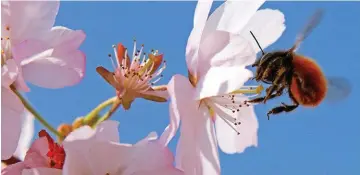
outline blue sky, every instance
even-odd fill
[[[259,148],[248,148],[243,154],[227,155],[221,153],[222,174],[273,175],[335,175],[342,174],[351,175],[360,174],[359,164],[360,160],[360,118],[357,107],[359,93],[360,75],[357,70],[360,69],[359,43],[360,35],[360,3],[354,2],[267,2],[260,8],[267,8],[280,9],[285,15],[287,28],[282,37],[274,44],[265,50],[283,49],[291,47],[295,39],[296,34],[300,31],[310,15],[318,8],[323,8],[326,12],[322,22],[306,40],[302,45],[299,53],[312,57],[317,60],[327,75],[347,77],[351,82],[354,90],[349,98],[337,104],[322,103],[319,107],[312,109],[300,107],[295,112],[284,115],[274,116],[269,122],[265,114],[270,108],[284,100],[289,101],[285,97],[269,102],[265,105],[256,106],[256,112],[260,123],[259,136]],[[100,103],[110,97],[114,96],[114,90],[96,73],[95,68],[100,65],[112,69],[111,64],[107,56],[112,50],[111,46],[116,43],[121,42],[132,48],[132,41],[135,36],[139,44],[144,43],[146,51],[157,49],[164,54],[167,61],[167,68],[164,73],[164,77],[160,83],[166,84],[174,74],[181,74],[186,75],[185,52],[186,41],[192,28],[193,12],[197,2],[61,2],[60,10],[57,18],[56,25],[63,25],[73,29],[83,29],[88,36],[81,48],[87,55],[86,76],[80,84],[72,87],[56,90],[42,89],[31,85],[32,91],[27,96],[41,114],[55,127],[64,122],[71,123],[76,117],[85,115]],[[122,142],[133,143],[147,135],[151,131],[156,131],[160,134],[168,123],[168,103],[155,103],[138,99],[133,104],[131,110],[127,111],[119,110],[112,118],[120,121],[120,135]],[[175,150],[177,136],[170,144],[170,149]],[[36,132],[43,128],[36,121]],[[221,3],[216,2],[213,9]]]

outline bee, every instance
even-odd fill
[[[303,30],[297,38],[293,47],[287,50],[265,53],[262,49],[254,34],[250,31],[261,51],[262,55],[260,59],[256,60],[252,67],[256,67],[256,71],[254,79],[270,85],[266,90],[266,94],[264,97],[260,97],[247,101],[251,103],[266,103],[266,101],[282,95],[284,90],[287,90],[289,96],[293,104],[289,105],[282,102],[281,105],[270,110],[267,115],[269,121],[270,114],[278,114],[284,112],[290,112],[296,109],[300,105],[307,107],[316,107],[324,100],[327,95],[329,90],[334,90],[334,92],[345,92],[343,93],[331,93],[335,95],[331,99],[336,100],[347,96],[351,89],[348,80],[340,77],[327,78],[322,71],[319,65],[312,59],[296,53],[296,51],[301,43],[319,23],[323,15],[323,10],[317,10]],[[341,94],[337,96],[334,94]]]

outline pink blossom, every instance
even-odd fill
[[[70,133],[63,142],[66,154],[65,165],[64,163],[63,174],[66,175],[82,174],[93,175],[119,174],[124,175],[145,175],[149,174],[166,175],[182,175],[183,173],[174,167],[173,164],[174,159],[172,154],[163,142],[158,141],[156,133],[151,133],[145,138],[133,145],[127,144],[119,143],[118,128],[119,123],[115,121],[105,121],[98,125],[96,129],[93,129],[88,126],[84,126]]]
[[[116,63],[116,66],[113,60],[113,56],[109,55],[113,65],[114,72],[110,72],[105,68],[101,66],[97,67],[97,71],[109,84],[115,88],[117,95],[121,100],[124,109],[129,109],[133,101],[137,98],[142,98],[153,101],[158,102],[167,102],[168,94],[166,90],[166,86],[153,86],[161,79],[162,75],[161,74],[166,67],[165,61],[163,59],[163,54],[159,54],[157,50],[152,52],[147,55],[144,51],[144,46],[143,44],[140,50],[136,50],[136,42],[135,40],[132,56],[132,60],[130,60],[128,49],[124,47],[121,43],[113,46]]]
[[[26,154],[24,161],[14,164],[10,165],[6,167],[2,170],[2,175],[44,175],[55,174],[53,175],[59,174],[59,175],[63,172],[61,170],[64,162],[65,156],[64,150],[61,146],[54,142],[54,141],[45,130],[39,131],[39,138],[34,141],[29,149]]]
[[[250,98],[244,94],[257,94],[262,90],[262,86],[256,87],[244,86],[244,83],[252,77],[252,72],[244,68],[254,62],[258,51],[256,43],[251,37],[250,30],[256,35],[262,47],[265,48],[277,40],[285,29],[283,14],[276,10],[265,9],[257,11],[264,1],[227,1],[221,6],[208,18],[212,1],[198,1],[194,16],[194,27],[189,37],[186,49],[186,58],[189,76],[175,75],[168,84],[168,90],[171,98],[170,113],[170,124],[164,133],[166,143],[175,135],[181,120],[180,137],[177,147],[176,160],[177,167],[183,170],[186,174],[195,175],[203,174],[208,175],[220,174],[220,165],[218,151],[218,144],[223,152],[231,154],[244,152],[247,147],[257,146],[257,140],[258,122],[253,107],[245,102]]]
[[[27,92],[29,89],[26,84],[25,80],[37,86],[48,88],[61,88],[73,85],[77,83],[84,77],[85,65],[85,55],[78,49],[85,38],[85,34],[79,30],[74,31],[65,27],[59,26],[53,27],[59,7],[59,1],[2,1],[2,23],[1,34],[2,60],[14,59],[18,67],[18,75],[14,83],[17,89]]]
[[[22,103],[15,93],[11,90],[10,85],[14,82],[18,75],[18,68],[13,60],[7,60],[5,65],[1,69],[2,73],[1,82],[1,122],[1,141],[2,145],[1,146],[1,160],[7,159],[11,157],[15,151],[17,147],[21,131],[22,121],[23,119],[22,114],[24,111],[24,107]]]

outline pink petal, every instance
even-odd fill
[[[18,76],[19,70],[19,68],[16,63],[13,59],[10,59],[5,62],[4,66],[2,66],[1,71],[2,72],[1,83],[3,87],[8,87],[15,81]]]
[[[11,157],[15,151],[17,147],[21,131],[22,124],[23,118],[22,113],[24,112],[24,108],[22,103],[14,93],[9,88],[2,87],[1,90],[2,97],[1,98],[1,134],[1,143],[2,141],[1,150],[1,160],[7,159]]]
[[[134,146],[140,146],[147,145],[149,142],[154,141],[158,138],[157,133],[155,132],[150,132],[147,137],[144,138],[136,143]]]
[[[50,31],[51,27],[54,25],[56,16],[59,8],[59,1],[38,1],[34,2],[26,1],[9,1],[10,19],[8,20],[11,33],[12,44],[15,45],[22,41],[26,39],[37,39],[41,38],[46,35],[46,33]]]
[[[21,175],[23,170],[26,168],[25,164],[22,162],[18,162],[18,163],[7,166],[3,169],[2,168],[1,175]]]
[[[165,129],[159,140],[159,143],[163,145],[163,146],[167,146],[168,144],[176,134],[177,131],[180,123],[180,119],[179,116],[176,116],[173,111],[172,105],[169,105],[170,117],[170,123]]]
[[[205,26],[213,1],[211,0],[199,0],[197,4],[194,15],[194,22],[193,29],[190,34],[187,44],[186,49],[186,59],[187,65],[190,71],[195,74],[197,70],[196,71],[197,63],[197,53],[201,39],[202,32]]]
[[[119,133],[118,130],[119,126],[119,122],[114,120],[106,120],[101,123],[96,127],[96,131],[95,138],[97,140],[114,142],[119,143],[120,141]]]
[[[178,169],[177,169],[172,166],[168,166],[168,167],[158,169],[149,171],[143,171],[134,173],[131,175],[182,175],[185,173]]]
[[[78,49],[85,39],[86,38],[86,34],[81,30],[75,30],[75,31],[65,27],[61,26],[56,26],[52,28],[50,34],[44,40],[48,43],[50,47],[55,47],[63,45],[67,45],[67,47],[74,49]]]
[[[76,145],[77,143],[72,144],[71,147],[68,145],[64,145],[66,156],[63,168],[63,175],[87,174],[91,175],[92,173],[91,169],[89,167],[89,161],[86,156],[86,154],[89,154],[89,149],[88,147],[82,148],[82,145],[86,144],[88,142],[83,142],[85,143],[80,143],[77,147]]]
[[[284,14],[278,10],[267,9],[263,9],[256,12],[255,14],[248,23],[243,29],[241,33],[242,36],[251,43],[252,47],[255,49],[256,53],[260,51],[260,50],[256,42],[249,32],[250,31],[252,31],[255,36],[260,44],[260,46],[264,49],[279,39],[286,28],[284,23],[285,21]]]
[[[32,169],[27,169],[23,170],[22,175],[62,175],[62,170],[53,168],[34,168]]]
[[[163,147],[162,145],[155,141],[156,142],[149,142],[146,144],[138,145],[134,146],[134,148],[129,165],[123,173],[126,174],[132,174],[136,172],[149,171],[169,166],[173,166],[172,165],[174,161],[174,158],[171,152],[168,147]],[[148,161],[151,160],[153,161]]]
[[[62,88],[67,86],[71,86],[78,83],[84,77],[85,65],[85,54],[78,50],[68,47],[72,45],[62,45],[58,47],[51,49],[46,50],[36,55],[30,57],[26,59],[22,59],[24,54],[22,53],[29,53],[34,50],[40,50],[45,47],[44,44],[46,43],[40,43],[39,41],[29,40],[19,45],[13,49],[13,52],[15,59],[21,60],[22,69],[25,80],[31,83],[41,87],[50,88]],[[31,47],[33,49],[28,49]]]
[[[235,35],[227,32],[221,31],[215,31],[208,35],[208,37],[204,38],[201,43],[200,46],[198,62],[200,66],[198,69],[199,77],[202,77],[209,68],[213,66],[246,66],[255,62],[256,56],[251,44],[249,42],[239,35]]]
[[[101,175],[106,173],[113,174],[118,174],[130,163],[128,162],[132,160],[132,156],[134,149],[130,145],[107,142],[95,142],[91,147],[89,152],[87,154],[86,160],[88,160],[90,166],[87,168],[92,170],[92,174],[96,175],[97,174]],[[139,162],[138,166],[141,166],[141,163]],[[147,161],[149,160],[148,158]]]
[[[208,115],[207,117],[207,111],[199,109],[199,104],[194,99],[194,89],[187,78],[180,75],[174,75],[168,86],[168,90],[171,97],[171,102],[173,115],[178,118],[181,118],[182,123],[178,149],[176,156],[179,157],[176,163],[182,166],[178,167],[183,170],[187,174],[219,174],[220,171],[216,141],[212,124]]]
[[[252,72],[247,69],[243,67],[214,67],[209,69],[207,73],[199,80],[196,90],[195,98],[199,100],[204,98],[209,97],[227,94],[242,87],[247,80],[253,76]]]
[[[9,1],[1,1],[1,22],[2,20],[1,25],[1,35],[4,36],[9,36],[10,32],[6,30],[6,26],[10,23],[10,16]]]
[[[78,141],[81,140],[86,141],[90,140],[105,141],[117,142],[118,143],[120,139],[119,136],[118,131],[119,123],[118,121],[110,120],[106,120],[99,124],[96,128],[97,129],[93,129],[88,126],[84,126],[73,131],[67,136],[63,143],[64,145],[69,144],[74,141]]]
[[[23,76],[23,72],[21,68],[19,68],[19,73],[17,78],[15,82],[14,83],[15,86],[17,90],[25,92],[29,92],[30,90],[30,89],[27,85]]]
[[[45,167],[48,165],[47,158],[47,154],[49,149],[47,137],[42,137],[37,139],[33,142],[33,143],[30,148],[27,152],[25,157],[24,162],[27,166],[29,168]]]
[[[108,173],[112,174],[116,174],[116,172],[120,172],[123,168],[127,166],[130,160],[133,148],[129,145],[113,143],[111,142],[97,141],[93,142],[84,140],[82,141],[74,141],[73,145],[79,144],[80,145],[70,147],[67,145],[64,147],[66,151],[66,158],[65,163],[63,169],[64,175],[83,174],[104,174]],[[83,142],[89,145],[87,150],[82,148]]]
[[[181,75],[174,75],[168,84],[168,85],[167,89],[171,99],[171,103],[169,107],[170,117],[170,124],[166,127],[164,132],[160,138],[159,142],[165,146],[166,145],[170,142],[170,141],[175,135],[177,131],[179,126],[180,120],[179,110],[184,110],[188,107],[195,110],[195,105],[196,107],[195,101],[191,100],[193,99],[194,89],[187,78]],[[191,113],[188,114],[191,115]]]
[[[244,152],[247,147],[257,146],[257,137],[258,129],[259,125],[255,114],[253,105],[248,107],[244,107],[240,108],[240,110],[237,114],[237,121],[241,121],[241,124],[236,126],[237,130],[241,133],[239,135],[227,124],[218,116],[216,118],[215,125],[216,129],[216,133],[220,148],[224,152],[229,154],[240,153]],[[233,113],[229,110],[223,109],[221,110],[225,112],[221,115],[229,115],[233,116]],[[249,100],[244,96],[243,100],[238,99],[241,101]],[[216,110],[218,111],[222,109]]]
[[[65,174],[71,175],[76,174],[92,174],[91,172],[99,171],[103,171],[107,170],[108,165],[106,165],[105,170],[101,168],[102,164],[110,164],[117,162],[112,161],[112,163],[107,162],[104,156],[112,157],[117,158],[121,158],[126,154],[121,152],[124,150],[118,150],[123,154],[118,156],[113,156],[118,153],[116,149],[117,149],[117,145],[109,142],[119,142],[118,130],[119,122],[108,120],[110,121],[105,121],[98,125],[97,129],[93,129],[88,126],[84,126],[70,133],[66,138],[63,143],[66,154],[66,158],[65,163],[63,169]],[[100,162],[101,164],[95,165]]]
[[[235,34],[239,34],[243,28],[248,22],[258,9],[266,0],[252,0],[250,1],[227,1],[225,2],[211,14],[209,18],[205,28],[203,32],[203,38],[206,38],[208,35],[216,30],[220,30],[228,32]]]

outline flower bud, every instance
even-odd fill
[[[71,125],[67,124],[62,124],[60,125],[59,125],[58,129],[57,129],[59,133],[63,136],[64,136],[64,138],[59,138],[58,137],[58,142],[62,142],[65,137],[71,132],[73,131],[71,130],[73,130]]]

